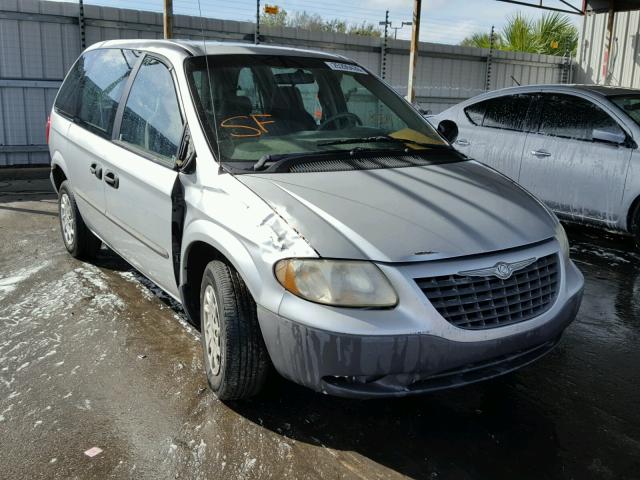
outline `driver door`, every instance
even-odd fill
[[[139,68],[130,89],[119,110],[114,141],[105,156],[104,175],[107,216],[116,226],[111,242],[114,249],[149,278],[177,298],[179,294],[174,270],[172,236],[172,193],[177,183],[177,173],[174,167],[183,129],[183,119],[173,76],[168,66],[161,60],[151,55],[146,55]]]

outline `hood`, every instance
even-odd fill
[[[507,178],[473,161],[466,161],[422,167],[332,172],[240,175],[238,179],[263,199],[297,231],[322,257],[364,259],[384,262],[411,262],[478,254],[521,246],[548,239],[554,236],[556,221],[531,195]]]

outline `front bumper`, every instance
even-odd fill
[[[547,353],[557,344],[563,331],[574,319],[580,306],[583,292],[583,277],[569,260],[564,273],[562,293],[551,311],[541,317],[512,326],[476,332],[460,331],[464,336],[451,335],[449,331],[384,335],[359,334],[329,331],[309,325],[308,317],[315,317],[313,308],[305,310],[307,319],[293,320],[284,315],[281,307],[280,315],[258,306],[258,316],[265,342],[275,368],[286,378],[317,391],[340,396],[355,398],[399,397],[465,385],[498,376],[520,368],[538,359]],[[465,334],[477,334],[477,338],[471,339]]]

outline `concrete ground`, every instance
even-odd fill
[[[148,479],[181,478],[310,478],[537,479],[640,479],[640,256],[628,241],[596,232],[570,231],[573,256],[586,276],[585,300],[576,322],[567,331],[559,347],[541,361],[518,372],[487,383],[410,399],[361,402],[323,396],[278,379],[266,394],[249,402],[223,404],[209,392],[203,372],[198,332],[186,324],[183,312],[154,286],[106,249],[94,265],[79,262],[67,255],[59,235],[56,201],[45,181],[24,182],[0,181],[0,477],[8,479],[31,478],[125,478]],[[103,451],[92,457],[83,453],[95,446]]]

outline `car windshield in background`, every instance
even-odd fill
[[[610,97],[609,98],[611,101],[627,113],[632,119],[636,124],[640,125],[640,95],[619,95]]]
[[[216,154],[218,146],[222,160],[243,168],[252,168],[257,161],[274,156],[322,153],[340,150],[410,150],[415,153],[424,153],[447,145],[426,121],[383,83],[360,67],[351,63],[331,61],[322,58],[265,55],[222,55],[189,58],[186,65],[192,93],[204,126]]]

